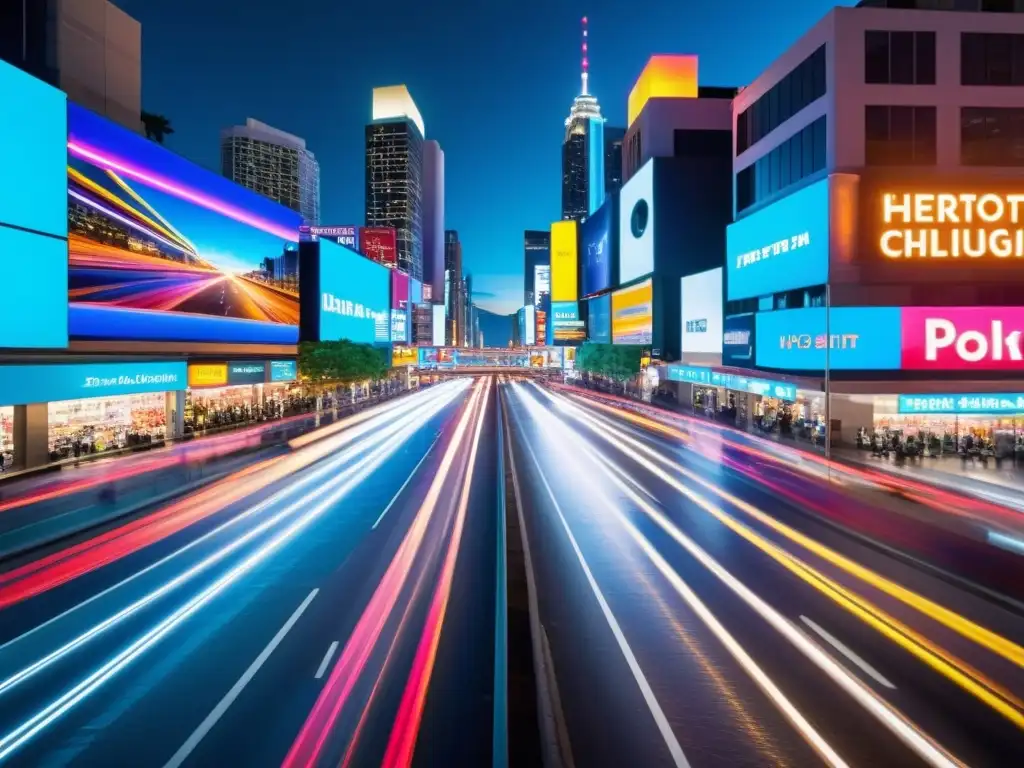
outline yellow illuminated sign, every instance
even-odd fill
[[[392,350],[392,367],[397,367],[415,365],[418,359],[418,349],[413,347],[398,346],[394,346]]]
[[[696,98],[698,94],[698,58],[694,55],[657,55],[651,57],[630,93],[628,100],[628,125],[632,125],[648,101],[653,98]]]
[[[223,386],[228,383],[228,367],[226,363],[204,363],[202,364],[189,364],[188,369],[188,387],[195,388]]]
[[[881,197],[883,226],[879,239],[879,247],[884,256],[890,259],[937,259],[1024,258],[1024,194],[984,193],[886,193]]]
[[[578,267],[577,240],[577,222],[572,220],[553,222],[550,231],[551,250],[550,255],[551,261],[550,270],[551,292],[551,302],[577,301]]]

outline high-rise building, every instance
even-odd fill
[[[431,285],[433,297],[442,295],[444,288],[444,155],[438,142],[429,139],[423,143],[423,272],[423,282]]]
[[[550,264],[550,230],[541,231],[524,230],[524,304],[534,304],[536,292],[537,267],[547,267],[549,276]]]
[[[0,58],[67,93],[68,99],[88,108],[138,133],[142,131],[141,84],[141,24],[107,0],[13,0],[0,3]]]
[[[444,298],[446,325],[445,334],[447,346],[461,346],[460,342],[463,322],[462,247],[456,230],[445,230],[444,282]]]
[[[473,319],[472,290],[472,274],[466,274],[463,281],[463,315],[462,332],[463,346],[471,347],[475,345]]]
[[[604,162],[605,174],[604,190],[606,198],[619,190],[623,184],[622,150],[626,129],[619,127],[611,127],[605,126],[604,130],[605,152]]]
[[[374,88],[372,122],[366,126],[365,201],[365,222],[367,227],[393,227],[397,236],[397,266],[416,280],[423,280],[423,159],[424,123],[405,85]]]
[[[588,92],[589,65],[587,17],[582,18],[582,48],[581,92],[574,100],[569,116],[565,119],[565,131],[562,149],[562,218],[582,221],[604,202],[605,158],[604,122],[597,98]]]
[[[223,175],[235,182],[282,204],[301,214],[305,225],[316,226],[320,224],[320,171],[318,162],[303,139],[272,127],[252,118],[247,118],[245,125],[226,128],[221,131],[221,162]]]

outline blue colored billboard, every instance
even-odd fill
[[[0,226],[0,256],[3,260],[4,280],[8,287],[4,292],[3,307],[4,326],[0,336],[0,348],[66,348],[68,343],[67,276],[67,241],[61,238]]]
[[[578,302],[551,302],[551,309],[549,323],[552,329],[551,338],[555,344],[578,344],[586,341],[586,324],[581,316]]]
[[[163,148],[75,104],[68,104],[67,177],[67,219],[69,262],[69,321],[72,338],[291,344],[297,342],[299,317],[298,234],[301,215],[189,162]]]
[[[88,363],[68,365],[16,365],[0,366],[0,405],[15,405],[109,396],[185,390],[187,386],[187,363],[180,362]]]
[[[390,339],[390,290],[391,270],[329,240],[320,240],[320,339],[326,341],[347,340],[358,343],[387,343]]]
[[[614,198],[610,198],[584,222],[581,228],[581,283],[583,296],[594,294],[612,287],[613,276],[612,272],[613,256],[613,218]]]
[[[606,294],[588,300],[588,340],[597,343],[611,343],[611,294]]]
[[[755,313],[747,313],[724,318],[724,325],[722,351],[722,359],[723,365],[732,367],[751,368],[756,364],[755,351]]]
[[[829,179],[824,179],[787,196],[727,227],[727,295],[729,301],[766,295],[826,283],[828,279],[829,237]]]
[[[292,381],[297,378],[297,361],[293,360],[288,360],[284,361],[271,361],[270,366],[270,382],[283,382]]]
[[[786,370],[824,370],[827,362],[832,370],[898,370],[901,366],[901,309],[894,307],[833,307],[826,323],[826,309],[822,306],[756,313],[756,362],[759,367]]]

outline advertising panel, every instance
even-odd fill
[[[348,340],[358,343],[387,343],[390,338],[389,290],[390,284],[389,270],[328,240],[322,240],[320,244],[320,339],[326,341]]]
[[[358,229],[355,225],[335,226],[304,226],[300,227],[300,231],[322,239],[329,239],[342,246],[358,251]]]
[[[755,354],[755,313],[747,313],[746,314],[731,316],[724,319],[724,326],[722,348],[722,355],[723,365],[737,367],[753,367],[756,361]]]
[[[833,307],[827,319],[825,307],[804,308],[760,313],[756,314],[756,358],[758,366],[791,370],[824,370],[827,362],[832,370],[892,370],[900,368],[900,309],[893,307]]]
[[[284,361],[270,361],[271,370],[270,382],[286,382],[295,380],[297,377],[297,361],[293,360],[288,360]]]
[[[581,243],[582,295],[587,296],[612,287],[612,220],[614,204],[614,198],[610,198],[584,222],[581,228]]]
[[[653,282],[649,279],[636,285],[616,291],[611,294],[611,313],[612,339],[614,344],[653,344]]]
[[[550,229],[551,243],[550,281],[552,301],[576,301],[578,291],[578,282],[577,223],[573,220],[553,222]],[[534,288],[538,293],[540,288]]]
[[[552,302],[551,308],[553,331],[553,339],[555,343],[581,343],[586,340],[586,325],[580,314],[579,304],[575,302]]]
[[[0,257],[3,261],[4,281],[8,287],[3,296],[3,313],[5,320],[0,339],[0,348],[65,348],[68,343],[68,245],[66,240],[0,225]]]
[[[898,395],[898,414],[927,414],[962,415],[983,414],[987,415],[1002,414],[1024,414],[1024,393],[974,393],[945,395],[927,394]]]
[[[409,299],[411,305],[419,304],[423,302],[423,284],[421,281],[410,278],[409,283],[410,284]]]
[[[619,284],[629,282],[654,271],[654,231],[655,226],[654,209],[654,159],[647,162],[620,190],[619,223]]]
[[[611,343],[611,293],[588,300],[588,340],[597,343]]]
[[[544,310],[539,308],[535,308],[534,317],[535,315],[535,325],[536,331],[535,338],[535,342],[539,344],[543,344],[547,343],[548,333],[548,313]]]
[[[537,344],[536,329],[536,312],[535,307],[528,305],[523,308],[523,323],[521,329],[521,338],[525,346],[532,346]]]
[[[390,309],[390,339],[392,343],[398,342],[405,343],[409,341],[408,332],[409,334],[408,309]]]
[[[68,173],[69,325],[72,338],[294,344],[298,339],[299,302],[298,243],[299,214],[185,160],[154,143],[69,102],[67,151]]]
[[[228,362],[228,385],[243,384],[249,384],[264,383],[266,380],[266,364],[263,362]]]
[[[98,397],[184,390],[187,382],[186,362],[127,363],[88,363],[68,365],[11,365],[0,368],[0,404],[17,405]]]
[[[540,306],[542,301],[542,297],[546,295],[550,296],[551,290],[551,269],[550,264],[534,265],[535,306]]]
[[[408,275],[397,270],[391,271],[391,309],[407,309],[410,297],[410,279]]]
[[[392,358],[391,363],[392,367],[413,366],[417,364],[418,358],[417,348],[405,346],[399,346],[397,345],[392,347]]]
[[[360,227],[358,231],[359,252],[371,260],[389,267],[397,266],[397,239],[395,229],[386,227]]]
[[[228,382],[228,367],[226,363],[220,362],[216,363],[194,363],[188,365],[188,388],[216,387],[226,386]]]
[[[438,304],[432,305],[432,342],[434,346],[439,347],[444,345],[446,337],[445,328],[445,306]]]
[[[729,300],[748,298],[827,283],[828,277],[829,249],[829,179],[823,179],[788,196],[727,227],[727,291]]]
[[[681,279],[682,353],[694,353],[721,354],[723,333],[722,314],[723,310],[722,267],[699,273]]]
[[[797,400],[797,386],[790,383],[718,372],[708,368],[680,365],[669,365],[667,376],[669,380],[701,385],[714,386],[792,401]]]
[[[983,370],[1024,370],[1024,347],[1021,336],[1024,331],[1024,307],[963,307],[921,308],[902,308],[902,368],[914,370],[978,371]]]

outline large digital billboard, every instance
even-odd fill
[[[829,251],[829,179],[823,179],[788,196],[730,225],[727,229],[727,292],[729,301],[759,296],[823,284],[828,281]]]
[[[387,343],[390,339],[390,313],[389,309],[390,270],[329,240],[321,240],[319,244],[320,286],[320,340],[335,341],[343,339],[358,343]]]
[[[358,227],[354,225],[334,226],[308,226],[304,225],[300,227],[300,233],[307,234],[316,237],[329,239],[338,244],[356,251],[359,251],[358,242]]]
[[[68,104],[68,162],[69,320],[71,336],[78,338],[256,343],[295,343],[298,338],[299,304],[298,241],[299,214],[185,160],[155,144],[76,105]]]
[[[550,229],[551,241],[550,258],[551,282],[551,300],[555,302],[560,301],[576,301],[578,292],[577,222],[573,220],[553,222]]]
[[[569,343],[578,344],[586,340],[586,324],[581,316],[579,302],[551,302],[551,319],[553,331],[553,340],[555,344],[562,344]]]
[[[394,267],[397,263],[397,236],[394,228],[384,227],[359,227],[358,234],[359,252],[371,260],[389,267]]]
[[[612,237],[613,233],[612,220],[615,197],[609,197],[602,206],[585,221],[581,228],[581,274],[582,296],[589,296],[612,287],[613,244]]]
[[[406,343],[410,341],[409,330],[412,324],[410,298],[410,279],[408,275],[397,270],[391,270],[391,342]]]
[[[756,334],[755,313],[746,313],[738,315],[726,317],[723,324],[722,357],[723,365],[735,367],[748,368],[755,366],[755,342]]]
[[[620,190],[619,221],[619,283],[626,283],[653,272],[655,256],[654,177],[654,159],[647,162]]]
[[[722,267],[681,278],[681,313],[682,321],[681,350],[685,360],[686,353],[696,353],[720,355],[722,350],[723,326],[722,322],[723,308]]]
[[[179,362],[88,363],[65,365],[5,365],[0,381],[0,401],[6,405],[18,405],[110,396],[184,390],[187,385],[187,364]]]
[[[1007,370],[1018,371],[1024,370],[1024,307],[925,307],[903,308],[901,324],[902,368],[916,370],[981,371]]]
[[[611,315],[612,339],[614,344],[653,344],[653,287],[652,280],[648,279],[636,285],[613,292],[611,296]]]
[[[606,294],[588,300],[588,340],[597,343],[611,343],[611,294]]]
[[[901,348],[900,343],[901,309],[893,307],[832,307],[827,318],[824,306],[756,313],[756,360],[759,367],[789,370],[824,370],[827,362],[829,368],[839,370],[892,370],[901,368]]]

